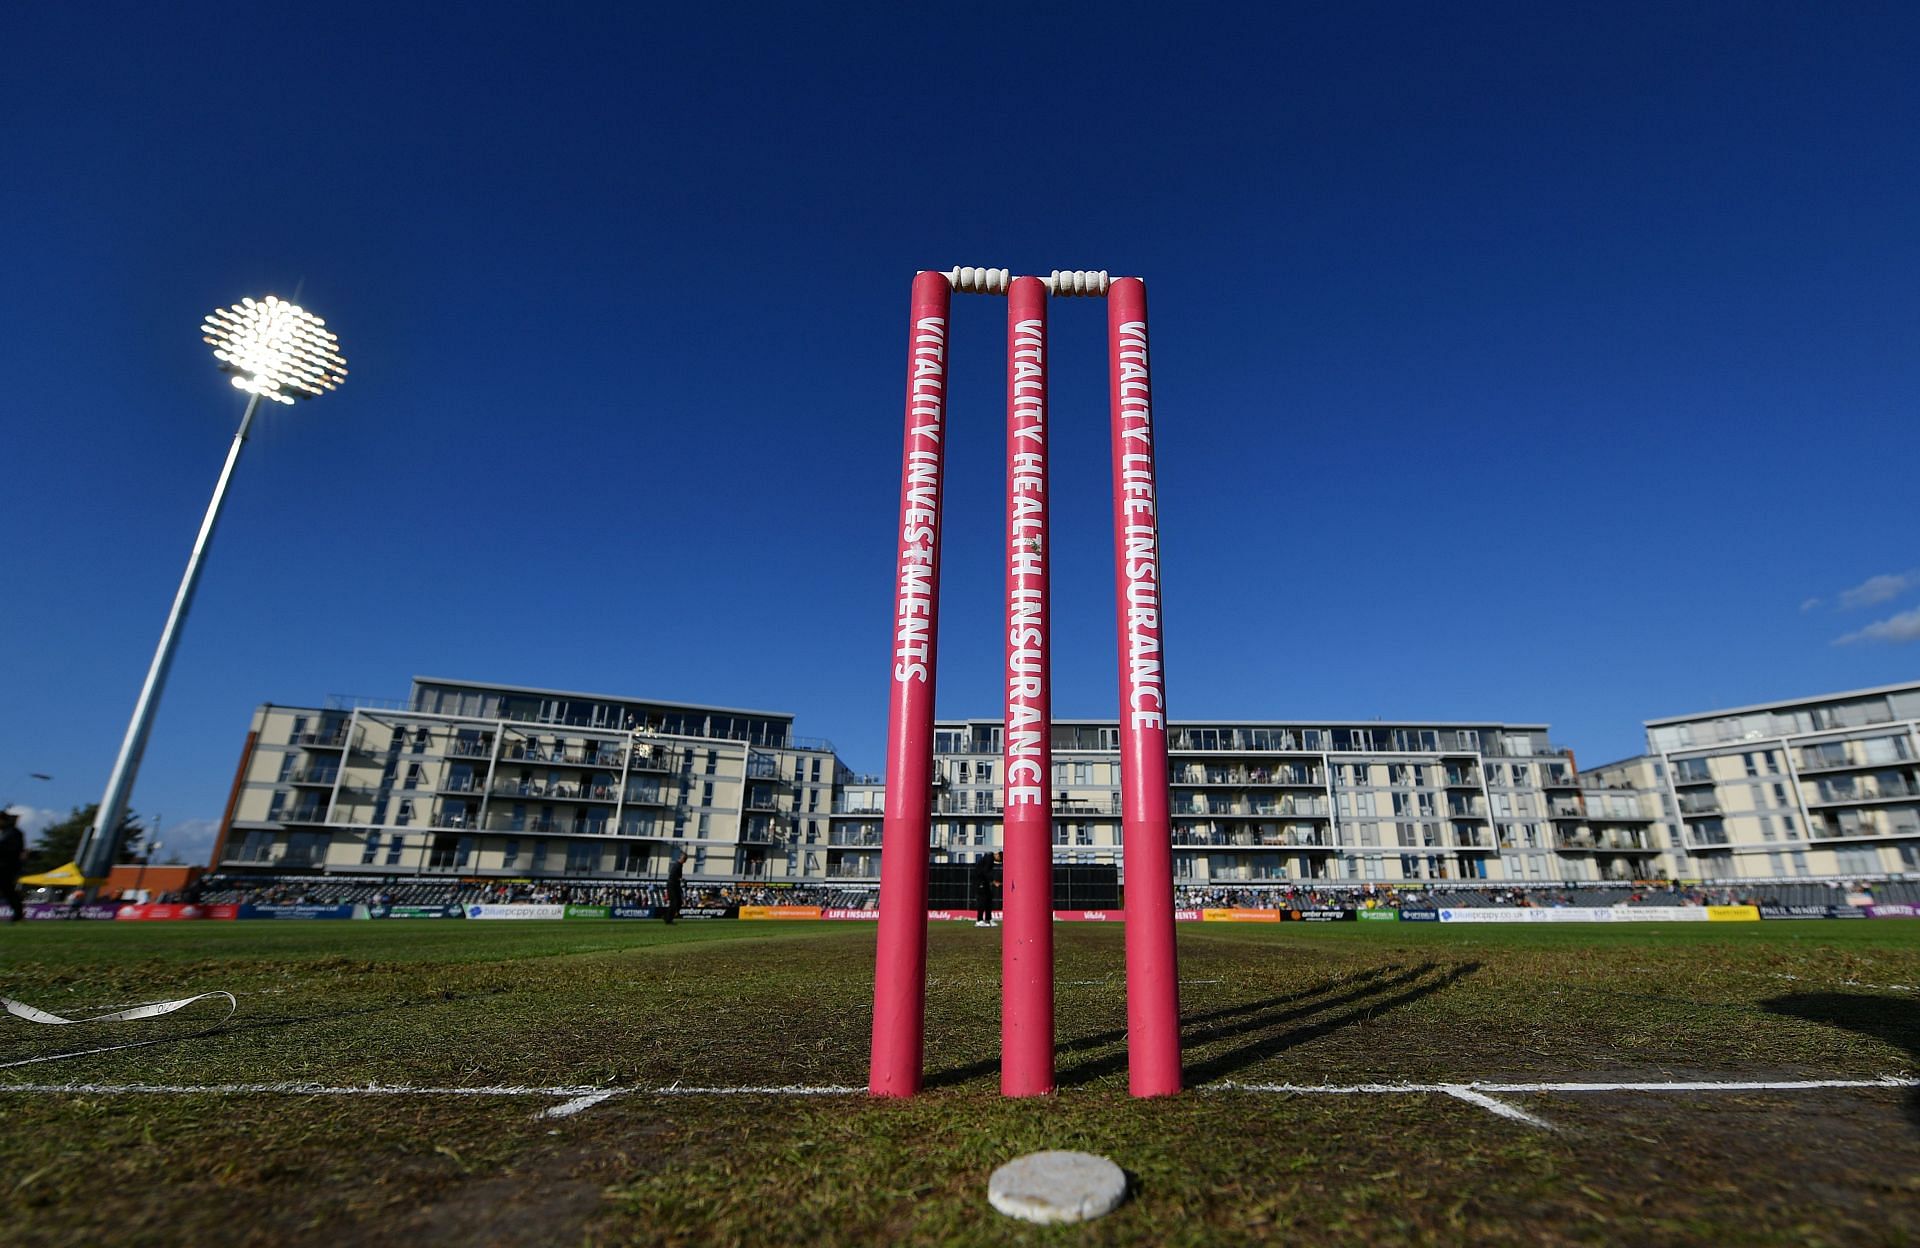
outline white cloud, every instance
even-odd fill
[[[1819,597],[1807,597],[1800,605],[1800,611],[1804,613],[1817,609],[1823,601]]]
[[[1920,584],[1920,570],[1900,573],[1876,575],[1856,586],[1842,592],[1839,596],[1839,607],[1844,610],[1876,605],[1895,598]]]
[[[163,822],[158,837],[163,847],[159,856],[160,861],[177,861],[193,865],[205,865],[209,860],[219,827],[219,820],[202,818]],[[149,838],[153,835],[150,829]]]
[[[6,808],[8,812],[14,814],[18,819],[23,833],[30,842],[48,827],[64,819],[68,813],[49,809],[39,808],[23,804],[15,804]]]
[[[1834,644],[1841,645],[1863,642],[1883,642],[1897,644],[1920,641],[1920,606],[1873,623],[1857,631],[1838,638]]]

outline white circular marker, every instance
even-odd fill
[[[987,1195],[992,1206],[1005,1215],[1040,1224],[1058,1224],[1091,1220],[1112,1211],[1125,1200],[1127,1189],[1126,1175],[1115,1163],[1105,1158],[1077,1151],[1045,1151],[1024,1156],[997,1168],[990,1177]]]

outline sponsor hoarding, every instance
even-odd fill
[[[566,905],[564,917],[568,919],[610,919],[610,906],[578,905],[570,903]]]
[[[119,921],[190,920],[208,919],[217,920],[232,920],[238,917],[239,906],[232,904],[198,906],[183,904],[150,903],[122,905],[114,916]]]
[[[1899,903],[1890,903],[1886,904],[1872,904],[1862,908],[1866,917],[1877,919],[1894,918],[1920,918],[1920,907],[1911,904]]]
[[[1362,909],[1355,912],[1355,918],[1360,921],[1373,921],[1377,922],[1386,921],[1398,921],[1401,917],[1399,912],[1391,909]]]
[[[462,919],[465,914],[464,907],[457,904],[441,905],[403,905],[375,906],[369,908],[369,917],[377,919]]]
[[[565,918],[566,907],[561,904],[470,904],[465,909],[465,916],[471,920],[557,920]]]
[[[1280,922],[1280,911],[1272,909],[1244,908],[1207,908],[1202,910],[1202,919],[1206,922]]]
[[[609,908],[609,917],[613,919],[637,919],[644,920],[658,918],[661,912],[658,908],[647,906],[623,906],[617,905]]]
[[[739,918],[743,920],[766,920],[770,921],[787,920],[817,920],[824,917],[823,908],[815,906],[743,906],[739,910]]]
[[[1735,905],[1731,906],[1706,906],[1707,918],[1711,921],[1758,921],[1761,917],[1759,909],[1752,905]]]
[[[24,908],[25,918],[31,920],[54,920],[74,918],[85,920],[113,920],[121,906],[120,902],[96,902],[82,905],[78,910],[65,903],[29,903]]]
[[[370,917],[367,906],[344,904],[328,905],[297,903],[282,904],[240,904],[238,917],[242,919],[364,919]]]

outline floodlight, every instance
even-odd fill
[[[206,314],[202,336],[233,385],[250,396],[201,526],[91,830],[78,849],[75,862],[90,885],[104,878],[118,854],[125,811],[158,703],[233,471],[262,398],[287,405],[338,389],[348,372],[335,335],[325,328],[325,321],[296,304],[270,295],[258,300],[251,298]]]
[[[325,321],[297,305],[270,295],[259,301],[250,298],[208,314],[203,325],[204,341],[214,348],[213,354],[235,387],[287,405],[334,390],[346,379],[345,359],[337,351],[337,337],[325,329]]]

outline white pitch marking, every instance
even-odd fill
[[[609,1090],[579,1096],[542,1111],[536,1116],[542,1118],[561,1118],[570,1116],[600,1103],[619,1094],[618,1090]]]
[[[1480,1082],[1468,1086],[1488,1092],[1556,1092],[1573,1093],[1596,1092],[1785,1091],[1887,1087],[1920,1087],[1920,1079],[1895,1074],[1864,1080],[1730,1081],[1687,1081],[1661,1082],[1496,1084]]]
[[[1443,1085],[1446,1094],[1460,1100],[1487,1110],[1494,1114],[1546,1130],[1554,1130],[1552,1124],[1532,1114],[1464,1085]]]

